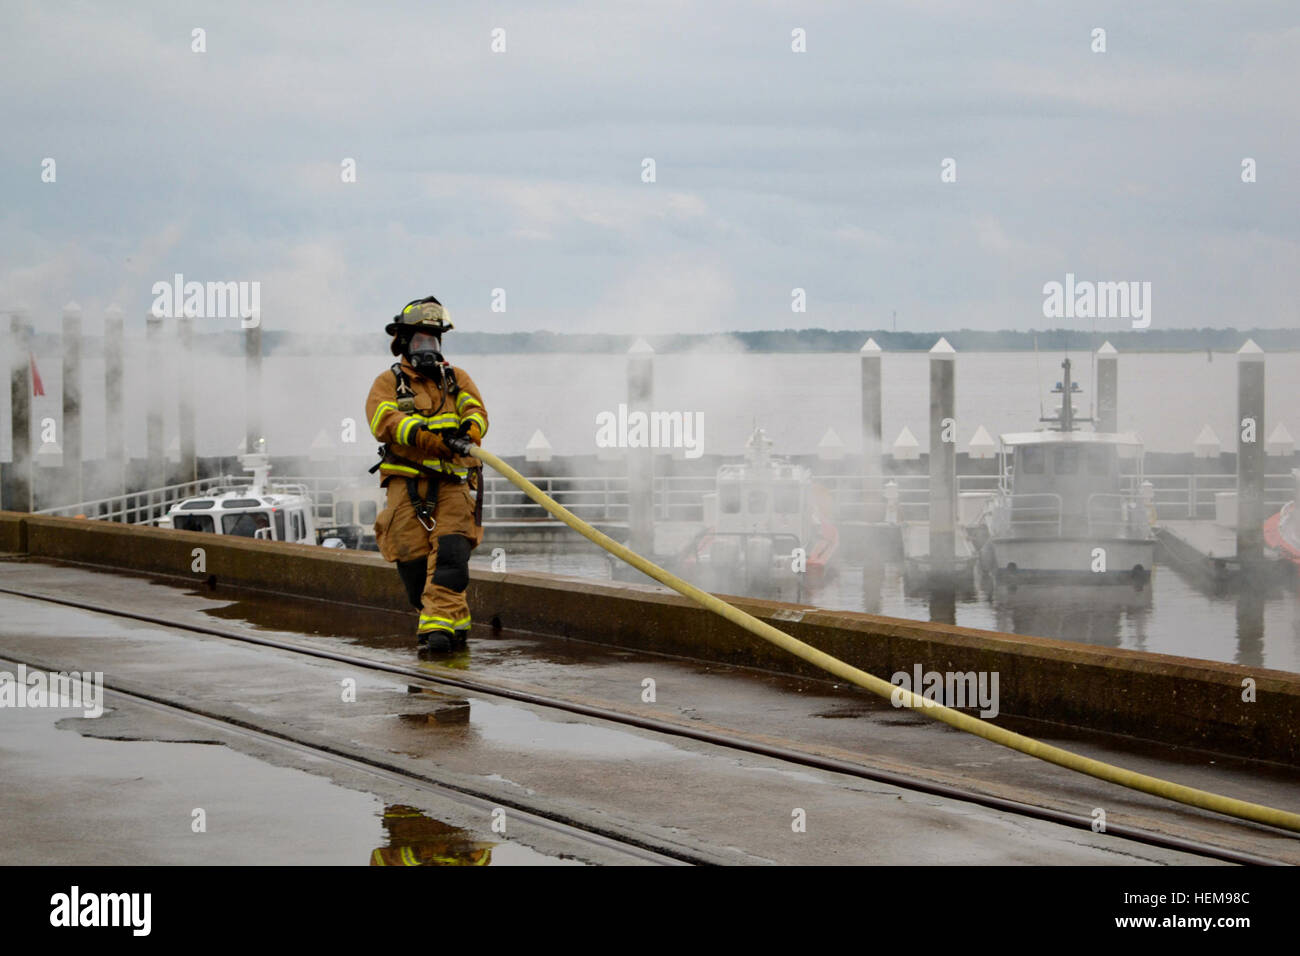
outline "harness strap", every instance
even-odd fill
[[[474,512],[474,523],[476,527],[481,527],[485,494],[483,469],[481,465],[472,470],[472,476],[476,478],[475,484],[476,496]]]
[[[427,532],[432,532],[436,526],[436,521],[429,507],[430,501],[420,496],[418,488],[420,478],[414,477],[406,477],[406,484],[409,497],[417,518]],[[430,478],[429,492],[436,503],[437,485],[438,478]]]
[[[368,469],[368,474],[375,474],[385,463],[402,464],[415,469],[430,479],[430,490],[436,492],[436,481],[455,477],[428,468],[421,463],[408,459],[393,452],[389,443],[379,446],[378,453],[381,459]],[[389,367],[395,378],[395,396],[398,410],[406,414],[415,412],[415,396],[409,377],[398,362]],[[450,364],[443,363],[444,379],[448,394],[454,399],[460,391],[454,370]],[[422,504],[414,483],[416,479],[407,477],[408,491],[419,518]],[[426,525],[426,530],[433,531],[432,526]],[[479,505],[481,511],[481,490]],[[424,508],[426,516],[429,509]]]
[[[399,363],[394,363],[390,369],[395,377],[395,395],[399,411],[406,413],[413,412],[415,407],[414,394],[409,378]]]

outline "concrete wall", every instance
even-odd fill
[[[735,604],[804,641],[883,678],[921,663],[924,671],[998,671],[1001,714],[1055,722],[1300,766],[1300,674],[847,612],[813,610],[782,603],[737,598]],[[0,511],[0,550],[202,581],[211,576],[219,584],[399,610],[409,609],[395,573],[378,555],[75,519],[36,517]],[[676,594],[641,585],[577,580],[526,572],[499,574],[475,571],[469,589],[470,608],[480,626],[495,621],[504,629],[625,646],[805,675],[821,673]],[[1241,682],[1246,676],[1255,679],[1257,702],[1243,704]],[[206,574],[192,572],[194,548],[205,549]]]

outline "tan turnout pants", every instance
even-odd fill
[[[439,630],[450,632],[469,629],[471,621],[465,590],[468,583],[469,547],[459,541],[444,547],[443,562],[438,561],[440,539],[450,535],[463,536],[472,547],[477,541],[474,514],[474,498],[468,482],[445,479],[434,480],[437,486],[436,504],[430,502],[435,526],[432,531],[426,530],[417,517],[404,478],[392,476],[387,483],[387,505],[375,523],[376,542],[385,561],[408,562],[427,556],[428,566],[417,633]],[[427,499],[430,479],[421,477],[419,481],[419,494]]]

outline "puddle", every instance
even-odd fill
[[[413,807],[388,803],[372,793],[345,787],[315,773],[270,763],[229,748],[182,720],[116,710],[98,719],[61,716],[56,710],[8,710],[0,726],[5,785],[0,791],[0,864],[111,865],[574,865],[580,861],[545,855],[519,843],[489,841]]]
[[[532,712],[518,707],[493,703],[476,698],[470,720],[471,725],[485,741],[514,749],[578,755],[590,759],[624,760],[671,755],[694,757],[699,755],[668,743],[621,731],[584,723],[545,720]]]
[[[285,632],[321,637],[344,638],[366,647],[415,651],[415,613],[406,614],[380,609],[368,609],[339,604],[322,604],[293,599],[283,599],[241,595],[227,604],[202,609],[204,614],[221,620],[247,622],[257,630]],[[212,599],[215,594],[205,591],[189,591],[186,595]]]

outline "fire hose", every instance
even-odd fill
[[[477,446],[470,446],[470,453],[506,478],[550,514],[592,542],[643,573],[747,631],[838,678],[889,700],[899,698],[921,713],[956,728],[1038,759],[1134,790],[1241,819],[1300,832],[1300,814],[1201,790],[1089,758],[1014,732],[927,699],[909,689],[900,687],[855,667],[804,642],[672,574],[613,539],[571,513],[499,457]]]

